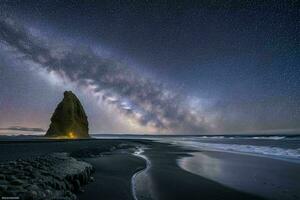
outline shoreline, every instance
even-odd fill
[[[300,163],[300,154],[299,150],[300,146],[300,142],[299,144],[299,148],[289,149],[282,148],[271,146],[262,146],[246,145],[236,144],[220,143],[205,141],[193,141],[191,144],[191,141],[172,141],[166,140],[160,139],[162,140],[158,140],[158,142],[169,144],[188,149],[196,151],[207,151],[218,152],[223,153],[221,152],[236,154],[251,156],[261,157],[274,159],[279,160],[296,163]],[[263,149],[266,151],[269,150],[281,151],[285,152],[288,154],[294,153],[292,155],[288,155],[288,156],[276,153],[265,152],[260,149]],[[254,148],[251,152],[250,150],[245,150],[246,146],[248,149],[249,147]],[[227,145],[227,148],[224,147],[224,145]],[[238,148],[242,146],[242,149]],[[255,148],[257,148],[260,150],[256,150]]]
[[[277,163],[284,174],[286,180],[296,181],[300,179],[300,175],[293,175],[293,170],[288,167],[291,163],[279,160],[269,161],[274,159],[262,157],[230,153],[209,151],[204,150],[198,151],[190,148],[172,144],[155,141],[140,139],[92,139],[90,140],[79,140],[57,141],[48,142],[40,141],[5,142],[0,145],[0,162],[4,162],[8,160],[13,160],[31,158],[51,153],[67,152],[73,157],[90,164],[95,168],[94,181],[83,187],[84,192],[76,193],[78,198],[82,200],[87,200],[99,197],[109,200],[117,199],[128,200],[161,199],[165,200],[182,199],[196,200],[201,199],[240,199],[251,200],[264,199],[261,197],[257,196],[260,192],[259,188],[255,189],[250,194],[238,188],[232,188],[230,184],[220,182],[212,177],[208,177],[203,174],[191,173],[177,164],[180,159],[192,159],[191,153],[209,154],[210,158],[231,164],[230,168],[226,168],[217,177],[221,178],[231,170],[235,172],[242,171],[242,164],[249,163],[250,167],[246,168],[250,173],[246,172],[240,173],[237,177],[229,178],[229,180],[248,180],[253,177],[246,177],[245,174],[262,172],[261,177],[273,177],[268,171],[263,171],[267,166],[269,170],[276,169],[268,163]],[[223,165],[217,163],[211,166],[206,164],[202,158],[200,160],[205,163],[196,164],[196,167],[202,167],[207,165],[210,172],[214,172],[213,166],[218,166],[221,170]],[[291,187],[288,182],[283,182],[282,186]],[[258,182],[257,187],[263,186],[264,183]],[[272,188],[265,193],[272,193]],[[270,184],[275,180],[269,179]],[[229,162],[232,158],[234,162]]]
[[[265,199],[258,196],[233,189],[221,184],[203,177],[195,175],[186,171],[182,169],[177,165],[176,161],[181,158],[191,156],[188,154],[194,150],[180,148],[170,144],[166,144],[162,145],[159,143],[153,143],[152,148],[145,150],[145,155],[150,159],[152,164],[151,168],[149,172],[151,181],[152,191],[151,191],[156,198],[165,200],[182,199],[196,200],[203,199],[223,199],[221,200],[232,199],[256,200]]]

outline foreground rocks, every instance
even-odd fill
[[[51,124],[45,136],[49,137],[74,138],[89,138],[88,129],[88,122],[86,114],[82,105],[76,95],[69,91],[65,91],[63,100],[59,103],[53,114],[51,118]]]
[[[71,157],[66,153],[56,153],[40,157],[23,160],[21,159],[0,164],[0,197],[20,197],[20,199],[77,199],[75,193],[84,191],[80,187],[94,180],[91,176],[95,169],[88,163],[76,160],[77,159]]]

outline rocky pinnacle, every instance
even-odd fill
[[[87,117],[82,105],[76,95],[69,91],[65,91],[63,100],[59,103],[53,114],[51,118],[51,123],[49,128],[45,136],[50,137],[75,138],[85,138],[89,137],[88,130],[88,122]]]

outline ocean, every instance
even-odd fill
[[[288,161],[300,162],[300,135],[270,135],[266,136],[256,135],[237,135],[199,136],[173,136],[161,135],[157,136],[143,135],[106,135],[96,134],[92,136],[101,139],[109,138],[114,139],[148,139],[157,141],[186,147],[197,150],[207,150],[227,152],[253,154],[251,155],[264,156],[271,157],[277,159],[284,159]]]

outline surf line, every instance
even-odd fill
[[[138,200],[136,190],[136,186],[135,181],[138,174],[139,176],[139,174],[144,172],[145,173],[150,169],[151,165],[151,163],[149,159],[144,155],[143,156],[144,148],[140,147],[133,153],[133,155],[141,158],[146,161],[146,168],[143,169],[138,171],[132,176],[131,183],[132,192],[134,199],[134,200]]]

